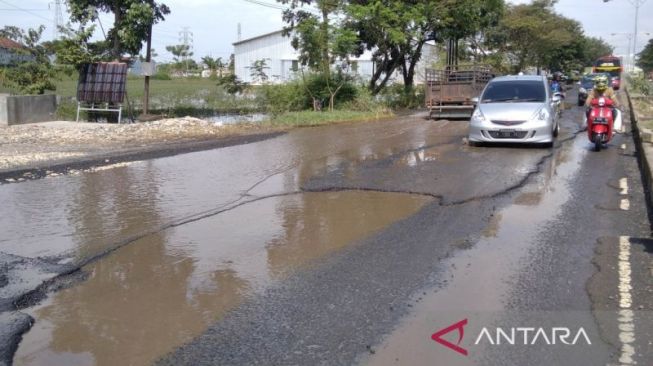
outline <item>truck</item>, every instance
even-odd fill
[[[478,97],[487,83],[495,76],[490,67],[478,65],[470,66],[455,66],[448,66],[443,69],[426,69],[425,96],[426,99],[425,104],[429,111],[429,117],[435,119],[462,118],[471,118],[475,104],[473,98]]]

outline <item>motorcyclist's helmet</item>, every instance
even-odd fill
[[[608,80],[607,76],[603,75],[599,75],[595,77],[594,82],[594,88],[599,92],[604,92],[608,87]]]

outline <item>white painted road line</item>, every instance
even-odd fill
[[[626,177],[622,178],[621,178],[619,182],[619,187],[621,190],[620,195],[628,195],[629,190],[628,185],[628,181]]]
[[[626,150],[626,144],[622,144],[621,147],[622,150]]]
[[[630,203],[628,199],[622,199],[620,203],[620,209],[625,211],[629,210],[630,206]]]
[[[632,297],[631,293],[632,287],[631,280],[631,275],[632,271],[630,263],[630,241],[628,236],[621,236],[619,239],[619,263],[619,305],[621,309],[619,311],[619,338],[621,342],[621,353],[619,361],[622,365],[635,365],[633,358],[635,354],[634,344],[635,342],[634,321],[634,314],[631,309],[632,305]]]

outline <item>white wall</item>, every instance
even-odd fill
[[[266,59],[268,68],[266,72],[271,81],[280,80],[290,76],[291,60],[297,60],[297,54],[290,44],[290,39],[282,36],[281,32],[277,32],[272,34],[240,43],[235,44],[235,68],[236,76],[241,80],[250,83],[253,81],[250,75],[251,71],[248,67],[252,65],[256,60]]]
[[[265,70],[270,82],[284,82],[292,79],[295,75],[292,69],[293,61],[298,61],[298,53],[291,45],[291,38],[282,36],[281,32],[278,32],[239,42],[234,43],[235,65],[236,76],[241,80],[250,83],[254,82],[250,75],[251,71],[248,67],[252,65],[256,60],[266,59],[269,69]],[[351,60],[358,63],[357,74],[364,79],[369,79],[373,72],[373,65],[370,52],[366,52],[360,57]]]

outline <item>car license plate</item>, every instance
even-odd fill
[[[500,130],[499,131],[499,136],[502,137],[507,138],[512,137],[516,137],[516,131],[511,129],[502,129]]]

